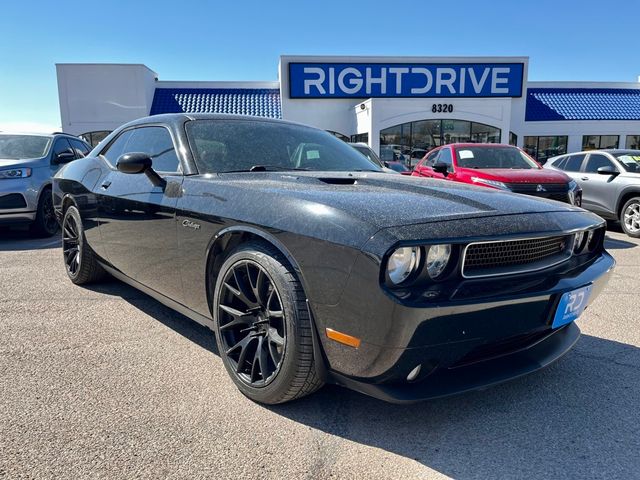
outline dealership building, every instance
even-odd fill
[[[497,142],[518,145],[540,160],[562,153],[597,148],[640,148],[640,83],[582,82],[528,82],[528,57],[385,57],[327,56],[280,56],[279,81],[252,82],[192,81],[160,80],[158,74],[146,66],[137,64],[56,64],[62,127],[65,132],[83,136],[94,145],[122,123],[144,116],[177,112],[242,114],[284,119],[308,124],[333,132],[341,138],[368,143],[375,151],[392,150],[417,159],[434,146],[456,142]]]

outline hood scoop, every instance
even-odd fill
[[[324,183],[332,185],[353,185],[357,184],[357,178],[341,177],[326,177],[324,178],[318,178],[318,180]]]

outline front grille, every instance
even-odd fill
[[[568,184],[553,184],[545,183],[539,184],[535,183],[531,184],[515,183],[506,184],[512,192],[550,199],[566,203],[570,203],[570,200],[568,192]]]
[[[538,343],[556,331],[548,329],[540,332],[535,332],[516,336],[490,343],[482,345],[474,349],[453,365],[449,367],[451,369],[465,366],[476,363],[493,359],[512,354],[530,347]]]
[[[554,265],[570,257],[571,236],[559,236],[553,237],[529,239],[473,243],[469,244],[464,252],[462,274],[466,278],[511,274],[537,270]]]
[[[20,194],[14,193],[16,194],[11,194],[5,195],[0,197],[0,209],[9,209],[22,208],[26,208],[27,204],[23,196]]]

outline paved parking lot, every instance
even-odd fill
[[[337,387],[327,387],[311,397],[288,405],[267,408],[246,400],[227,377],[210,332],[141,293],[116,281],[89,288],[74,287],[65,277],[58,240],[38,240],[0,231],[0,477],[15,478],[327,478],[332,477],[355,478],[640,478],[640,336],[637,287],[640,276],[640,242],[611,231],[606,244],[619,263],[609,287],[579,321],[584,334],[574,350],[555,365],[542,372],[486,391],[410,406],[389,405]]]

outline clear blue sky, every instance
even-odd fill
[[[279,54],[319,54],[451,56],[530,56],[529,80],[636,81],[640,71],[640,36],[638,32],[640,0],[579,1],[556,0],[438,1],[420,0],[354,1],[208,1],[179,0],[167,1],[41,1],[9,0],[3,4],[0,20],[0,122],[20,121],[60,125],[55,64],[68,62],[143,63],[157,72],[161,80],[276,80]]]

